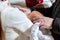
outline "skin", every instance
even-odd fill
[[[35,23],[36,22],[41,22],[40,26],[41,24],[41,28],[46,29],[52,29],[52,23],[54,19],[52,18],[47,17],[39,15],[39,14],[43,14],[37,11],[30,12],[32,11],[29,9],[25,9],[27,8],[23,9],[20,10],[23,10],[25,14],[27,15],[29,19]],[[27,12],[27,10],[28,10],[28,11]],[[29,12],[30,13],[28,13],[28,12]],[[27,14],[26,14],[26,13],[27,13]]]
[[[26,9],[20,9],[24,11],[24,13],[27,13],[28,18],[35,23],[36,22],[42,22],[40,24],[42,29],[52,29],[52,23],[54,19],[52,18],[47,17],[43,16],[39,16],[39,15],[35,17],[33,16],[37,14],[36,12],[38,12],[38,11],[35,12],[34,10],[31,14],[31,10],[28,8],[29,9],[24,8]],[[38,15],[39,14],[43,14],[39,12]],[[28,11],[27,12],[27,10],[28,10]],[[29,12],[29,13],[28,14],[28,12]]]

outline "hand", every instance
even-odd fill
[[[30,14],[31,12],[32,11],[28,8],[19,7],[19,10],[23,11],[26,15]]]
[[[54,19],[47,17],[41,17],[38,19],[34,21],[36,22],[40,22],[40,25],[43,30],[44,28],[47,29],[52,29],[52,23]]]

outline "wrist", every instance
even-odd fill
[[[51,28],[54,22],[54,19],[52,17],[52,21],[51,26]]]

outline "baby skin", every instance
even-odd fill
[[[43,17],[43,16],[40,12],[36,11],[32,11],[31,13],[27,15],[29,19],[33,22],[35,20],[37,19],[35,18]]]

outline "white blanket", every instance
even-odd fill
[[[39,28],[40,24],[41,23],[35,23],[32,28],[31,32],[31,36],[30,40],[54,40],[54,39],[51,34],[50,30],[46,29],[43,29]]]
[[[2,26],[4,33],[5,31],[6,40],[9,40],[7,39],[11,40],[15,40],[18,36],[18,34],[14,31],[13,27],[14,28],[22,32],[24,32],[28,30],[30,27],[31,29],[31,27],[33,24],[27,17],[24,13],[19,10],[19,9],[11,7],[6,8],[3,12],[2,10],[1,14]]]

